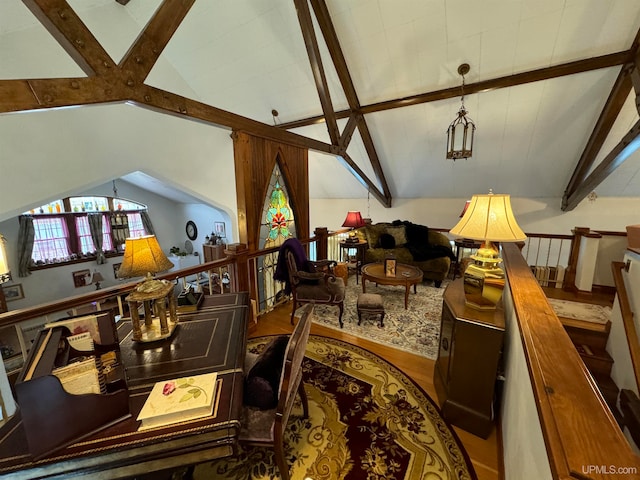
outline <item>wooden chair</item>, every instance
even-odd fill
[[[283,480],[289,480],[289,468],[284,455],[284,435],[288,419],[294,404],[296,390],[300,396],[302,402],[304,419],[309,415],[308,402],[302,379],[302,364],[312,321],[313,305],[307,305],[304,310],[290,337],[285,350],[283,366],[278,393],[278,403],[276,408],[271,410],[261,410],[257,408],[247,406],[243,407],[241,431],[239,437],[239,441],[248,445],[267,447],[273,447],[275,460],[281,476]],[[245,371],[249,371],[258,356],[248,353],[245,365]]]

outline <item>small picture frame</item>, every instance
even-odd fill
[[[21,284],[16,284],[12,285],[3,286],[3,291],[7,302],[22,299],[24,298],[24,292]]]
[[[384,266],[385,276],[390,277],[395,277],[396,275],[396,259],[394,258],[386,258],[384,261]]]
[[[217,237],[226,238],[226,232],[225,223],[223,222],[214,222],[214,232]]]
[[[113,264],[113,271],[114,277],[115,279],[119,279],[118,275],[118,271],[121,265],[121,263],[117,263]]]
[[[72,272],[75,289],[89,285],[91,274],[90,269],[86,269]]]

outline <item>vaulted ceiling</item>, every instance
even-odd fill
[[[0,4],[0,114],[97,103],[129,102],[142,107],[211,124],[213,128],[242,129],[310,148],[310,193],[313,198],[341,198],[373,196],[388,207],[396,198],[461,197],[493,189],[513,196],[563,198],[563,208],[570,210],[592,191],[602,196],[640,196],[640,155],[634,142],[640,130],[635,91],[640,91],[640,74],[636,66],[640,3],[631,0],[282,0],[3,0]],[[454,161],[445,159],[446,129],[460,107],[462,78],[456,71],[463,62],[471,67],[464,80],[464,103],[477,127],[473,158]]]

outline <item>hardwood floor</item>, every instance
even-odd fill
[[[433,400],[437,402],[437,397],[433,383],[434,366],[435,362],[424,357],[415,355],[318,325],[314,324],[311,329],[312,334],[330,337],[360,346],[382,357],[394,365],[420,385]],[[497,480],[502,477],[500,459],[502,454],[497,429],[486,440],[453,426],[473,465],[479,480]],[[291,304],[288,303],[259,318],[258,323],[250,329],[250,337],[274,334],[290,333],[291,329],[290,320]]]

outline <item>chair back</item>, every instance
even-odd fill
[[[296,392],[299,388],[302,377],[302,364],[308,339],[313,316],[313,304],[307,304],[303,309],[302,315],[295,327],[291,335],[285,351],[285,359],[280,381],[278,407],[277,405],[275,424],[275,435],[277,436],[283,433],[294,403]]]

